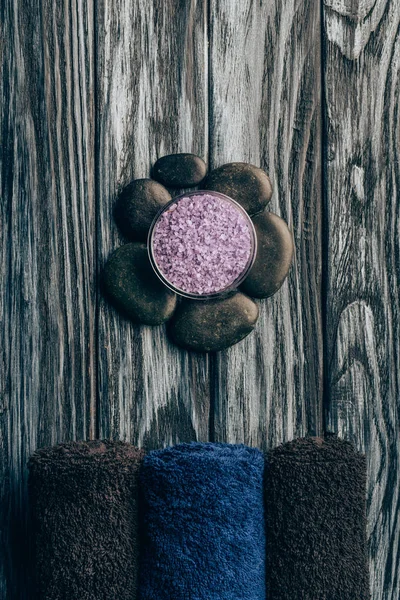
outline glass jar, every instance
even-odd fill
[[[167,287],[183,297],[199,300],[223,297],[236,289],[244,281],[254,262],[257,250],[257,238],[253,223],[247,212],[238,202],[219,192],[201,190],[183,194],[173,199],[162,208],[153,220],[148,237],[148,249],[150,261],[156,274]],[[235,276],[219,289],[216,283],[213,288],[201,292],[192,290],[196,284],[201,287],[201,272],[208,268],[209,276],[218,281],[219,272],[225,280],[231,267]],[[191,247],[192,241],[196,236],[192,232],[201,230],[215,245],[207,247],[202,241],[197,240],[197,247]],[[193,275],[187,275],[188,284],[177,283],[178,273],[184,272],[186,266],[194,269]],[[224,223],[228,232],[233,227],[243,237],[242,242],[234,236],[224,235]],[[198,216],[204,206],[215,217],[210,222],[210,213],[203,218]],[[186,246],[179,243],[176,232],[178,228],[180,235],[186,238]],[[180,250],[174,255],[171,249],[171,240]],[[196,219],[200,229],[191,220],[191,209]],[[234,254],[235,243],[238,256],[236,263]],[[207,266],[208,258],[217,263]],[[168,264],[169,276],[166,272],[164,261]],[[178,208],[180,213],[169,214]],[[175,226],[171,225],[171,219],[175,219]],[[175,229],[168,232],[168,227]],[[163,238],[160,236],[164,227]],[[201,254],[196,253],[197,248]],[[196,266],[192,267],[195,260]],[[183,211],[187,211],[186,217]]]

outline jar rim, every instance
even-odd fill
[[[184,193],[173,198],[158,211],[151,224],[148,235],[147,244],[149,259],[155,273],[165,286],[178,295],[188,299],[199,300],[208,300],[221,298],[228,295],[237,289],[247,276],[254,263],[257,252],[257,237],[253,221],[250,216],[240,203],[223,193],[211,190],[198,190]],[[197,195],[209,195],[218,197],[231,203],[240,211],[245,218],[249,228],[250,233],[251,245],[250,254],[246,266],[234,281],[224,288],[218,291],[206,294],[199,294],[188,292],[177,287],[165,277],[159,268],[155,258],[153,245],[155,228],[162,214],[168,210],[173,204],[177,204],[181,199]]]

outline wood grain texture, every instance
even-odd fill
[[[138,0],[101,0],[97,9],[97,82],[97,158],[98,254],[100,268],[111,252],[124,242],[117,230],[112,218],[113,208],[118,191],[133,178],[147,177],[157,157],[174,152],[194,152],[207,160],[207,80],[206,2],[199,0]],[[207,357],[189,354],[174,347],[166,338],[165,329],[134,326],[120,316],[100,298],[98,337],[99,355],[99,434],[103,436],[129,440],[147,448],[196,439],[208,440],[209,392],[209,369]]]
[[[353,442],[368,455],[368,507],[371,572],[371,597],[375,600],[397,600],[400,595],[400,444],[399,440],[400,410],[400,270],[399,237],[400,229],[399,104],[400,82],[400,5],[396,0],[347,3],[331,0],[325,2],[324,21],[325,37],[323,61],[326,96],[325,141],[327,261],[326,336],[327,372],[327,427]]]
[[[1,132],[0,155],[0,267],[2,290],[0,294],[0,600],[6,600],[9,587],[9,574],[10,570],[9,551],[9,532],[8,521],[10,501],[10,454],[9,450],[10,434],[10,336],[11,291],[11,192],[10,188],[11,176],[10,162],[6,159],[12,152],[12,139],[6,135],[9,125],[9,120],[13,112],[9,102],[9,87],[7,83],[9,75],[9,59],[4,50],[5,40],[10,30],[10,20],[5,21],[2,14],[0,33],[0,114]]]
[[[399,122],[400,6],[396,0],[324,0],[324,48],[320,48],[321,21],[319,3],[311,0],[104,0],[94,1],[4,0],[0,8],[0,162],[0,265],[3,289],[0,295],[0,600],[26,598],[26,458],[36,447],[74,438],[99,437],[122,438],[149,448],[192,439],[243,442],[265,448],[306,433],[322,432],[322,354],[325,346],[326,427],[355,442],[368,455],[368,497],[372,600],[397,600],[400,595],[400,442],[400,304],[400,213]],[[264,168],[272,178],[274,193],[270,209],[285,218],[294,234],[295,258],[288,280],[274,298],[260,302],[261,314],[255,333],[234,348],[211,358],[178,350],[167,341],[164,328],[134,327],[104,302],[97,285],[101,268],[110,253],[123,242],[111,216],[117,192],[134,177],[145,177],[158,156],[177,151],[195,151],[214,167],[232,160],[249,161]],[[321,141],[324,145],[325,207],[321,216]],[[320,125],[321,73],[325,98],[324,130]],[[322,263],[324,268],[324,328],[321,322]]]
[[[2,84],[0,103],[2,110],[1,176],[3,241],[1,253],[3,281],[2,308],[1,380],[0,418],[1,512],[2,542],[0,549],[0,599],[25,598],[27,501],[25,493],[27,457],[37,447],[68,439],[87,437],[94,432],[94,390],[95,342],[94,338],[95,276],[93,191],[94,177],[93,81],[93,16],[90,2],[6,1],[2,5],[2,32],[1,36]]]
[[[260,319],[255,332],[237,346],[215,357],[213,366],[215,403],[214,420],[215,436],[219,441],[240,442],[267,447],[305,433],[319,433],[321,429],[322,401],[322,353],[320,287],[321,283],[320,98],[320,16],[318,3],[268,0],[260,2],[245,1],[211,0],[210,23],[210,161],[212,168],[233,161],[247,161],[262,167],[270,174],[274,190],[270,209],[284,218],[293,232],[295,244],[294,262],[288,280],[273,298],[260,302]]]

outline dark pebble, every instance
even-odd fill
[[[234,162],[226,164],[210,172],[205,182],[204,189],[217,191],[226,195],[234,199],[251,215],[255,214],[261,211],[266,207],[270,200],[272,195],[272,188],[270,180],[268,176],[262,169],[247,163]]]
[[[257,236],[257,255],[253,266],[241,287],[248,295],[258,298],[266,298],[271,296],[278,291],[287,276],[291,263],[293,252],[293,240],[292,235],[285,221],[275,214],[267,211],[254,217],[253,220]]]
[[[177,296],[166,287],[158,278],[154,272],[149,260],[146,245],[139,243],[130,243],[120,247],[111,255],[104,267],[102,281],[104,293],[114,306],[134,322],[149,325],[159,325],[170,318],[176,306]]]
[[[185,153],[173,154],[159,158],[155,164],[152,171],[152,177],[165,185],[172,187],[189,187],[198,185],[204,178],[207,172],[207,168],[205,162],[199,157],[193,154]]]
[[[254,329],[258,316],[259,311],[256,303],[245,295],[238,291],[226,298],[206,301],[200,300],[185,300],[178,307],[168,327],[169,336],[174,343],[188,350],[200,352],[219,351],[227,348],[237,343],[247,336]]]
[[[135,179],[122,190],[118,198],[115,208],[115,219],[122,233],[131,240],[146,241],[150,226],[154,218],[161,208],[171,200],[171,196],[167,189],[159,183],[150,179]]]

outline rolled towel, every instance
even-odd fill
[[[265,532],[263,494],[264,457],[259,450],[239,445],[191,443],[151,452],[144,459],[140,475],[140,504],[142,513],[139,600],[265,600]]]
[[[335,436],[328,436],[325,440],[320,438],[302,438],[275,448],[268,453],[265,480],[267,555],[267,595],[269,600],[369,600],[366,536],[366,464],[365,457],[356,451],[350,443],[339,439]]]
[[[138,553],[137,532],[137,476],[143,452],[127,443],[106,441],[94,441],[64,444],[35,451],[29,462],[29,485],[34,576],[36,597],[41,600],[134,600],[137,589]]]

